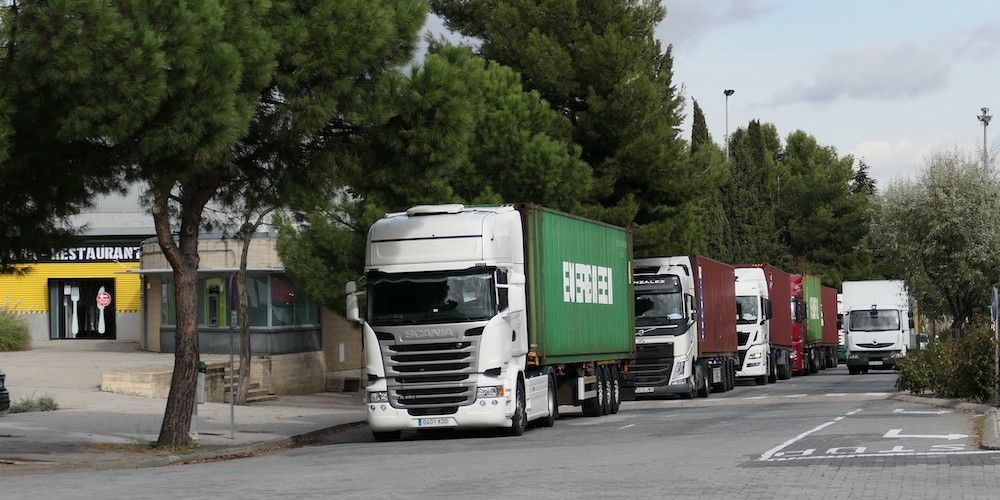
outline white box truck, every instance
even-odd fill
[[[910,312],[910,302],[904,282],[900,280],[872,280],[870,281],[844,281],[843,286],[844,328],[848,370],[851,374],[866,373],[871,369],[890,369],[896,367],[898,361],[906,356],[907,350],[911,347],[912,319]]]

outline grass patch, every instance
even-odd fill
[[[45,395],[40,397],[22,398],[10,406],[8,412],[12,414],[16,413],[41,412],[58,410],[59,406],[53,397]]]
[[[28,326],[24,319],[6,308],[0,307],[0,352],[9,351],[21,351],[30,349],[31,345],[31,341]]]

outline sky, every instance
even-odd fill
[[[690,130],[691,98],[697,99],[705,113],[713,139],[722,144],[726,129],[724,88],[736,90],[729,100],[729,126],[731,131],[753,119],[774,123],[783,137],[800,128],[816,137],[820,143],[835,147],[839,153],[865,159],[879,185],[916,173],[930,153],[959,147],[973,152],[982,147],[982,125],[977,118],[981,107],[1000,106],[1000,0],[953,0],[949,2],[917,0],[662,0],[668,15],[655,31],[662,42],[674,46],[674,79],[687,98],[685,134]],[[1000,117],[987,129],[990,146],[998,144]],[[437,34],[445,30],[440,20],[432,17],[426,29]]]

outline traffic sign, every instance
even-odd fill
[[[112,296],[107,292],[102,290],[103,291],[98,292],[96,300],[98,306],[102,308],[107,307],[111,304],[112,300]]]

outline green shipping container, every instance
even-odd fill
[[[632,250],[630,233],[621,228],[530,205],[518,206],[521,214],[525,238],[529,349],[536,354],[540,365],[624,359],[632,359],[634,352],[634,306],[631,273]]]
[[[821,283],[819,278],[814,275],[803,275],[803,298],[806,308],[806,318],[804,339],[806,345],[819,344],[822,340],[822,310]]]

